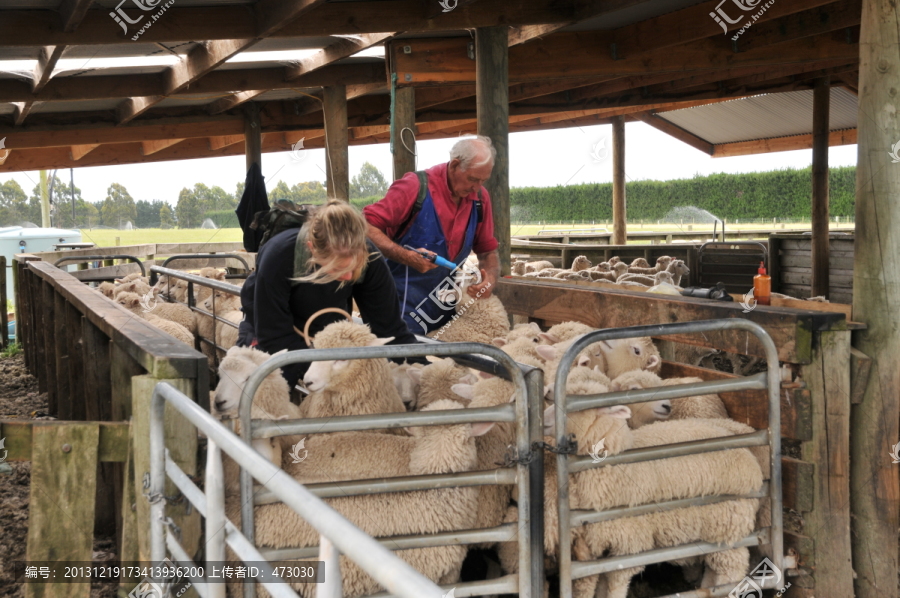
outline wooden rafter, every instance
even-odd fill
[[[379,33],[377,34],[366,34],[350,39],[339,39],[311,56],[300,61],[297,65],[285,67],[284,72],[284,80],[289,81],[298,79],[339,60],[382,42],[395,33]],[[261,89],[240,92],[217,100],[210,105],[207,111],[211,114],[220,114],[254,98],[269,90]]]
[[[171,95],[183,89],[218,67],[232,57],[248,49],[281,27],[320,4],[326,0],[261,0],[254,5],[256,20],[259,24],[255,36],[242,39],[209,40],[193,48],[187,56],[176,64],[168,67],[161,77],[164,84],[163,94],[133,98],[123,101],[116,109],[118,125],[124,124],[132,120],[163,100],[167,96]]]
[[[221,136],[209,137],[209,147],[210,151],[216,151],[234,144],[239,143],[244,141],[244,135],[228,135],[226,136]]]
[[[791,136],[714,145],[713,157],[728,157],[773,152],[806,149],[812,149],[812,134]],[[849,145],[857,143],[857,129],[852,129],[833,131],[829,134],[829,146]]]
[[[32,82],[32,94],[36,93],[40,91],[50,79],[58,61],[61,57],[67,46],[60,45],[40,47],[38,61],[34,68]],[[16,103],[16,111],[14,115],[14,124],[18,126],[22,124],[32,109],[35,103],[32,99],[21,103]]]
[[[861,0],[845,0],[817,7],[790,15],[767,23],[755,24],[735,41],[733,47],[734,51],[741,52],[757,47],[825,33],[859,25],[861,20]]]
[[[184,139],[165,139],[163,140],[141,141],[142,149],[142,154],[145,156],[153,154],[163,150],[184,141]]]
[[[86,155],[98,147],[100,147],[100,144],[89,144],[87,145],[75,145],[71,146],[70,151],[70,156],[73,161],[78,161]]]
[[[713,155],[715,149],[713,144],[687,131],[656,115],[652,111],[639,113],[633,115],[638,119],[647,124],[691,146],[709,155]]]

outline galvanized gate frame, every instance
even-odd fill
[[[555,380],[557,447],[568,443],[566,431],[568,413],[604,407],[722,392],[755,389],[768,389],[769,417],[768,428],[754,433],[625,451],[597,463],[590,457],[571,456],[562,451],[557,454],[557,476],[558,490],[560,598],[572,598],[572,581],[576,579],[619,569],[696,556],[743,546],[769,545],[768,557],[780,571],[784,572],[782,494],[780,436],[780,372],[776,346],[762,326],[746,320],[736,318],[599,330],[583,335],[575,341],[561,358]],[[594,522],[740,498],[763,498],[763,492],[743,496],[703,497],[597,512],[571,514],[568,495],[569,475],[592,468],[647,461],[720,450],[767,445],[770,450],[770,479],[767,493],[771,501],[771,527],[757,530],[734,546],[722,546],[701,542],[650,551],[642,554],[614,557],[588,562],[572,562],[571,551],[572,527]],[[766,372],[743,378],[593,395],[566,396],[567,376],[579,353],[588,346],[599,341],[719,331],[743,330],[756,336],[765,350],[768,368]],[[710,589],[678,593],[679,598],[709,598],[728,595],[734,586],[725,585]]]

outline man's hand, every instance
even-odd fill
[[[492,294],[493,288],[495,281],[491,281],[486,270],[481,268],[482,283],[475,285],[469,286],[466,291],[468,295],[474,297],[478,296],[478,298],[489,298]]]
[[[438,266],[415,251],[408,250],[408,259],[405,263],[420,273],[425,273],[437,267]],[[421,248],[418,250],[427,252],[427,250]]]

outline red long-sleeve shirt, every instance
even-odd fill
[[[446,237],[449,259],[455,259],[464,242],[466,230],[477,193],[474,193],[463,199],[456,205],[453,201],[447,178],[448,163],[443,163],[427,169],[429,188],[439,221]],[[411,211],[419,191],[419,179],[413,171],[394,182],[383,199],[364,208],[362,212],[369,223],[393,239]],[[490,198],[486,189],[482,189],[483,219],[476,229],[473,248],[476,254],[486,253],[497,249],[498,243],[494,236],[494,228]]]

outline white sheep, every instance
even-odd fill
[[[672,284],[676,286],[681,286],[681,282],[682,278],[691,272],[683,260],[674,259],[669,265],[666,270],[668,272],[672,275],[673,280]]]
[[[671,419],[702,418],[717,418],[728,419],[728,414],[722,401],[717,394],[707,394],[680,398],[672,400]],[[620,391],[703,382],[702,379],[694,377],[661,379],[657,374],[644,370],[633,370],[622,374],[612,381],[611,390]]]
[[[516,260],[511,266],[511,274],[521,276],[526,273],[526,262],[522,260]]]
[[[646,259],[640,257],[634,259],[631,263],[629,267],[633,267],[650,268],[650,266]]]
[[[532,272],[537,272],[542,270],[546,268],[553,268],[553,264],[548,261],[535,261],[526,263],[525,268],[525,273]]]
[[[478,270],[474,276],[469,270],[459,269],[456,276],[457,290],[452,291],[453,297],[448,296],[449,302],[455,302],[455,314],[451,320],[438,329],[428,333],[428,337],[447,342],[478,342],[490,344],[493,338],[506,335],[509,331],[509,319],[503,304],[496,295],[474,297],[468,296],[467,289],[481,282],[481,276]]]
[[[569,340],[597,329],[577,321],[567,321],[552,326],[544,333],[540,334],[542,344],[555,344]]]
[[[659,352],[653,343],[651,337],[638,337],[625,339],[601,341],[591,347],[597,346],[604,362],[601,367],[610,379],[614,379],[623,373],[633,370],[640,369],[656,372],[660,370],[662,362]],[[594,365],[598,365],[596,362],[599,355],[593,354]]]
[[[114,296],[117,297],[124,293],[134,293],[143,296],[151,291],[151,287],[140,280],[131,280],[131,281],[120,284],[115,287]]]
[[[617,256],[614,256],[610,258],[607,262],[611,267],[618,263],[622,262],[621,258]]]
[[[617,284],[621,284],[626,282],[639,284],[645,287],[649,287],[665,283],[674,284],[672,274],[666,271],[661,271],[652,276],[637,274],[626,274],[617,279]]]
[[[539,278],[552,277],[561,272],[565,271],[565,269],[552,267],[548,267],[536,272]]]
[[[98,292],[111,299],[114,299],[118,285],[113,282],[106,281],[101,283],[97,288]]]
[[[596,265],[590,268],[589,270],[595,272],[609,272],[612,267],[608,262],[601,262]]]
[[[573,272],[577,272],[591,268],[592,264],[590,260],[586,256],[579,255],[572,261],[571,269]]]
[[[628,265],[622,262],[618,262],[615,264],[611,265],[611,271],[605,272],[598,272],[588,271],[592,281],[593,280],[604,280],[614,282],[621,276],[628,272]]]
[[[533,322],[516,324],[509,332],[504,339],[503,337],[498,337],[493,341],[496,346],[503,346],[503,344],[513,342],[521,338],[527,338],[537,344],[540,340],[540,336],[541,330],[537,323]],[[504,341],[499,344],[496,341]]]
[[[225,357],[219,364],[219,381],[216,388],[214,405],[216,413],[236,416],[244,387],[251,374],[273,356],[261,351],[247,347],[232,347],[227,352]],[[276,369],[265,378],[259,386],[252,404],[269,413],[276,419],[282,418],[295,419],[302,417],[300,408],[290,402],[290,393],[287,382],[281,374],[280,370]]]
[[[306,442],[306,457],[296,467],[283,461],[289,472],[301,483],[382,477],[458,473],[472,470],[478,461],[474,438],[490,430],[493,424],[458,424],[446,426],[417,427],[410,430],[413,437],[394,437],[382,434],[354,433],[312,436]],[[467,487],[326,499],[329,505],[366,533],[376,538],[403,535],[425,535],[469,529],[476,522],[477,488]],[[255,539],[257,546],[268,548],[303,547],[319,544],[319,533],[283,503],[255,506]],[[401,550],[395,554],[435,583],[452,584],[457,582],[467,550],[463,544],[430,548]],[[384,589],[347,558],[342,557],[341,567],[343,596],[350,598],[372,594]],[[226,514],[236,525],[240,524],[240,501],[234,495],[226,497]],[[314,584],[299,583],[293,586],[303,598],[312,598],[316,590]],[[453,401],[438,401],[428,407],[435,410],[462,409],[461,405]],[[239,587],[236,583],[228,587],[230,596],[238,596]]]
[[[167,303],[158,300],[149,304],[150,310],[145,312],[142,302],[142,297],[134,293],[127,292],[117,294],[116,302],[132,312],[145,318],[149,315],[168,320],[179,324],[189,331],[192,335],[196,333],[196,325],[191,310],[185,304]]]
[[[417,397],[419,390],[420,379],[419,375],[412,372],[422,369],[423,365],[418,363],[412,364],[408,363],[398,364],[393,362],[389,362],[389,366],[392,380],[399,394],[403,403],[411,407],[415,406]]]
[[[576,395],[597,394],[608,392],[626,390],[633,390],[631,386],[623,386],[621,382],[626,374],[610,381],[608,377],[600,371],[599,366],[593,368],[581,367],[573,367],[567,378],[567,393]],[[659,421],[667,420],[672,413],[672,401],[665,399],[660,399],[630,405],[631,416],[627,421],[628,425],[634,429]],[[649,372],[646,372],[651,375],[656,375]]]
[[[412,377],[418,380],[419,385],[417,397],[410,406],[419,411],[423,410],[426,406],[437,401],[446,399],[460,401],[461,397],[451,389],[454,384],[467,383],[474,384],[478,378],[466,368],[457,364],[453,359],[443,358],[420,369],[412,370],[408,372]]]
[[[301,404],[302,417],[319,418],[368,414],[405,412],[406,408],[392,380],[387,360],[383,358],[371,359],[312,361],[304,377],[304,383],[311,393]],[[383,346],[394,338],[377,338],[366,325],[344,321],[331,323],[314,336],[313,342],[316,349]]]

